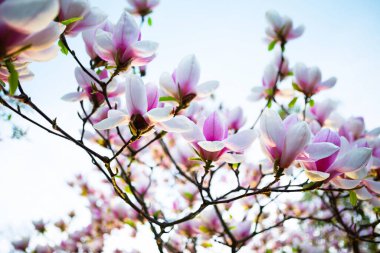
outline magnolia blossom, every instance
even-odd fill
[[[191,130],[182,134],[184,138],[188,141],[197,152],[202,159],[209,161],[216,161],[221,160],[230,163],[239,163],[243,161],[243,157],[242,153],[251,145],[256,137],[256,134],[254,130],[244,130],[232,135],[228,136],[228,127],[225,121],[217,111],[208,116],[203,124],[202,129],[191,121],[192,128]]]
[[[56,42],[65,27],[59,23],[52,21],[58,13],[59,4],[57,0],[43,0],[35,1],[21,0],[17,1],[11,0],[0,1],[0,60],[10,56],[16,57],[24,62],[32,60],[39,61],[49,60],[55,56],[57,52]]]
[[[323,129],[313,138],[313,142],[305,150],[306,154],[301,163],[304,166],[306,174],[311,181],[339,180],[337,179],[333,179],[343,174],[350,173],[360,170],[366,167],[371,157],[371,149],[364,147],[351,147],[350,145],[344,137],[340,137],[337,133],[329,129]]]
[[[17,61],[12,62],[14,66],[16,71],[18,72],[19,78],[21,80],[27,80],[31,79],[34,75],[28,68],[29,63],[27,62]],[[9,73],[8,69],[4,66],[1,66],[0,69],[0,80],[6,82],[8,81]]]
[[[126,79],[126,112],[119,110],[108,110],[108,117],[94,125],[94,128],[101,130],[113,128],[124,125],[129,125],[131,131],[133,135],[140,134],[146,134],[150,132],[157,123],[161,122],[160,127],[165,130],[173,132],[180,132],[189,130],[190,125],[189,124],[190,120],[183,116],[177,116],[173,118],[173,114],[174,108],[170,106],[162,107],[158,107],[158,90],[157,86],[150,84],[144,85],[144,84],[141,78],[135,75],[128,75]]]
[[[303,33],[304,31],[304,27],[302,26],[298,26],[297,28],[293,28],[293,23],[291,19],[285,16],[280,16],[277,11],[271,10],[266,13],[266,17],[268,22],[270,26],[266,29],[267,39],[269,43],[275,42],[275,43],[279,42],[283,44],[290,40],[300,37]]]
[[[278,166],[284,169],[289,167],[296,158],[298,157],[310,140],[311,134],[307,124],[303,121],[299,121],[297,115],[292,114],[282,121],[278,113],[272,110],[266,110],[263,115],[260,122],[261,135],[260,138],[263,150],[272,162],[279,165]]]
[[[143,17],[151,13],[154,7],[155,7],[159,4],[159,0],[127,0],[129,4],[130,4],[132,8],[127,10],[133,14],[137,14]]]
[[[319,92],[323,90],[331,88],[335,86],[337,80],[334,76],[322,82],[322,78],[321,73],[318,67],[312,67],[308,68],[305,64],[299,63],[294,67],[294,76],[295,74],[294,85],[295,89],[305,94],[306,96],[310,97]]]
[[[29,237],[25,237],[19,240],[13,241],[12,242],[12,246],[17,250],[23,251],[25,252],[29,245],[30,239]]]
[[[182,59],[176,68],[171,75],[167,72],[163,73],[160,78],[160,85],[164,92],[168,95],[176,99],[176,101],[182,105],[187,105],[196,97],[201,98],[206,97],[212,94],[219,84],[217,81],[210,81],[200,84],[198,84],[200,77],[200,66],[198,61],[195,55],[188,55]]]
[[[365,123],[363,117],[351,117],[345,121],[340,127],[339,130],[339,134],[340,136],[344,136],[349,142],[352,142],[361,138],[365,136]]]
[[[75,21],[67,25],[64,34],[74,36],[80,32],[93,27],[97,26],[101,23],[106,19],[106,15],[99,9],[94,7],[91,8],[87,0],[60,0],[60,8],[57,20],[60,22],[69,20],[71,19],[80,18],[80,20]]]
[[[92,60],[94,60],[98,57],[99,57],[95,51],[94,46],[95,45],[96,31],[99,29],[109,33],[112,33],[114,29],[114,25],[107,19],[106,21],[102,23],[98,26],[90,29],[88,29],[82,32],[82,37],[85,44],[87,54],[89,55]]]
[[[228,128],[234,131],[238,131],[244,124],[246,121],[246,119],[243,114],[243,110],[242,107],[238,106],[240,107],[235,107],[235,108],[231,110],[228,110],[225,112]]]
[[[316,102],[313,107],[310,107],[309,112],[309,116],[314,119],[322,126],[326,123],[325,122],[333,111],[336,109],[337,103],[331,100],[325,100],[321,102]]]
[[[102,104],[105,100],[104,96],[102,92],[102,89],[99,84],[92,79],[86,72],[79,67],[75,68],[75,76],[78,83],[82,90],[77,92],[68,93],[62,97],[63,100],[73,102],[79,101],[87,99],[91,101],[94,105],[98,106]],[[107,94],[108,98],[113,98],[118,96],[124,93],[124,87],[120,85],[117,79],[113,79],[107,86]],[[99,76],[99,79],[103,81],[108,81],[108,74],[106,70],[104,70],[98,75],[90,69],[86,70],[94,76]]]
[[[145,65],[153,59],[158,48],[158,43],[150,41],[140,41],[140,29],[133,17],[126,12],[124,12],[115,26],[112,32],[109,32],[100,28],[96,30],[96,35],[94,49],[97,55],[112,66],[115,66],[120,69],[127,69],[131,66],[140,66]]]

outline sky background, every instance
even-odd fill
[[[309,66],[319,66],[324,80],[334,75],[338,80],[336,87],[320,95],[318,100],[329,98],[339,101],[338,111],[346,117],[363,115],[369,129],[380,126],[380,120],[378,111],[380,88],[379,78],[380,64],[380,1],[321,0],[317,1],[290,0],[286,1],[218,0],[163,0],[152,15],[153,27],[144,26],[142,33],[143,38],[159,42],[160,46],[157,57],[149,66],[146,81],[157,82],[161,72],[173,70],[183,56],[195,53],[201,65],[201,82],[213,79],[219,80],[221,84],[216,96],[228,106],[242,105],[249,119],[254,119],[264,104],[247,102],[246,99],[252,87],[260,84],[263,69],[272,60],[274,53],[267,51],[267,46],[263,41],[266,25],[265,14],[267,10],[273,9],[292,18],[295,26],[302,24],[306,27],[304,36],[287,44],[286,54],[292,67],[296,62],[302,62]],[[31,220],[40,219],[53,220],[63,216],[71,209],[83,210],[83,200],[65,183],[78,173],[90,173],[93,169],[86,153],[71,143],[64,141],[14,117],[13,121],[28,130],[27,137],[20,140],[9,140],[9,129],[0,122],[0,160],[0,252],[6,251],[8,247],[6,240],[17,235],[28,234]],[[80,122],[76,115],[78,105],[60,101],[61,96],[75,90],[77,86],[73,73],[76,64],[71,57],[60,54],[50,62],[30,64],[35,76],[34,80],[23,83],[24,88],[34,101],[52,118],[57,117],[59,125],[73,135],[79,135]],[[127,3],[123,0],[90,0],[91,5],[99,7],[108,14],[111,21],[116,22]],[[70,45],[84,62],[88,61],[80,36],[68,40]]]

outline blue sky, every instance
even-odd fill
[[[289,43],[286,52],[292,66],[297,62],[303,62],[308,65],[320,67],[324,79],[335,75],[338,79],[336,88],[322,93],[320,98],[331,98],[340,101],[339,110],[345,117],[363,115],[370,129],[380,125],[378,106],[380,90],[379,74],[380,68],[380,36],[378,24],[380,24],[380,1],[368,0],[357,1],[335,0],[304,1],[300,0],[277,1],[227,0],[163,0],[152,16],[153,27],[143,27],[143,38],[159,42],[160,46],[157,58],[150,64],[146,80],[157,82],[161,72],[172,70],[184,55],[196,53],[201,65],[201,80],[218,79],[221,84],[216,96],[229,106],[243,105],[249,117],[254,118],[262,107],[262,103],[252,103],[244,101],[252,86],[259,85],[263,69],[272,60],[273,52],[268,52],[263,41],[266,24],[265,15],[266,10],[274,9],[292,18],[295,25],[302,24],[306,27],[304,35],[300,38]],[[42,217],[49,219],[61,216],[73,208],[80,208],[83,204],[78,195],[66,186],[66,181],[72,178],[75,173],[90,173],[91,165],[86,154],[78,148],[19,120],[15,117],[15,122],[28,128],[28,137],[22,140],[6,140],[6,127],[0,125],[0,134],[4,140],[0,142],[1,157],[0,198],[0,252],[5,245],[1,238],[7,238],[11,234],[20,234],[28,227],[27,222]],[[80,123],[76,116],[77,105],[59,101],[62,95],[75,90],[76,84],[73,71],[76,66],[72,58],[60,54],[57,58],[49,62],[32,64],[31,68],[36,76],[33,81],[25,82],[24,87],[35,102],[52,117],[57,117],[59,124],[73,134],[78,134]],[[107,13],[112,21],[116,22],[127,2],[123,0],[91,0],[92,5],[99,7]],[[81,37],[68,40],[81,59],[86,59]]]

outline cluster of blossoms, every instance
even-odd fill
[[[355,252],[372,249],[372,243],[379,239],[378,224],[380,185],[380,129],[366,130],[363,117],[354,117],[344,120],[333,116],[336,104],[330,100],[314,102],[319,92],[333,87],[337,83],[334,77],[323,81],[318,67],[309,68],[300,63],[292,67],[284,54],[288,41],[300,37],[304,30],[303,26],[294,28],[291,20],[273,11],[267,13],[269,25],[266,31],[269,50],[280,47],[274,59],[265,69],[261,86],[253,88],[249,98],[254,101],[266,100],[265,106],[251,128],[246,123],[250,117],[241,107],[211,109],[209,98],[220,85],[216,80],[201,82],[200,65],[195,55],[184,56],[172,73],[164,72],[156,79],[158,83],[144,81],[147,66],[156,56],[158,42],[142,40],[141,27],[158,2],[153,0],[128,0],[131,8],[123,12],[115,25],[99,9],[91,7],[87,0],[52,0],[20,1],[0,0],[0,32],[3,38],[0,44],[0,74],[2,95],[29,105],[53,126],[54,132],[84,149],[90,156],[93,163],[105,176],[113,192],[105,194],[100,189],[91,187],[81,175],[70,186],[78,186],[82,195],[88,199],[91,216],[91,223],[79,230],[69,230],[69,220],[60,220],[54,224],[65,236],[59,243],[31,244],[29,238],[13,241],[16,250],[39,252],[99,252],[105,249],[106,240],[113,231],[129,227],[131,237],[136,236],[140,227],[148,226],[152,232],[159,252],[196,252],[199,247],[208,248],[229,247],[234,253],[244,247],[257,252],[279,251],[285,248],[298,252],[315,252],[326,250],[321,243],[342,253],[351,247]],[[57,40],[63,54],[70,53],[79,64],[74,73],[78,89],[61,97],[64,101],[80,102],[81,110],[78,114],[83,122],[80,139],[72,137],[38,108],[18,84],[19,80],[31,76],[26,66],[32,61],[52,59],[58,51]],[[83,65],[69,46],[67,39],[81,34],[90,60],[89,69]],[[306,192],[302,199],[283,200],[280,195],[293,192]],[[47,223],[40,221],[34,223],[35,229],[43,235],[48,230]],[[286,225],[289,219],[298,219],[301,232],[292,230]],[[257,139],[264,154],[264,160],[254,161],[260,157],[252,145]],[[27,118],[19,108],[15,109],[0,97],[0,102],[18,114]],[[112,157],[105,156],[95,151],[99,146]],[[297,98],[304,98],[303,110],[298,107]],[[284,88],[283,83],[291,79],[291,89]],[[140,26],[132,15],[141,16]],[[279,99],[282,95],[288,103],[282,104]],[[371,214],[363,214],[366,209],[372,210]],[[116,248],[114,252],[125,252]],[[318,227],[313,231],[310,226]]]

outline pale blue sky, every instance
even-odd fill
[[[183,56],[192,53],[196,53],[201,65],[201,80],[217,79],[222,84],[216,95],[228,105],[243,105],[247,114],[252,118],[256,116],[262,105],[244,101],[252,86],[259,85],[264,67],[271,61],[273,53],[266,50],[267,46],[263,42],[266,21],[264,15],[267,10],[273,9],[292,18],[295,25],[304,24],[306,29],[302,37],[289,43],[286,53],[292,65],[297,62],[319,66],[325,79],[335,75],[338,79],[337,87],[320,96],[341,101],[339,110],[344,116],[363,115],[370,129],[380,125],[378,106],[380,90],[379,76],[380,66],[380,1],[370,0],[353,1],[341,0],[322,0],[314,1],[292,0],[285,1],[219,0],[163,0],[153,15],[153,27],[143,27],[143,38],[159,42],[160,46],[157,58],[149,66],[147,81],[157,81],[161,72],[172,70]],[[85,152],[74,146],[42,131],[28,124],[23,124],[28,130],[28,137],[23,140],[5,140],[0,143],[1,156],[0,198],[0,252],[4,245],[1,238],[8,238],[10,230],[19,235],[30,220],[45,217],[52,219],[63,215],[73,208],[80,208],[83,203],[77,195],[66,186],[66,181],[72,178],[75,172],[88,173],[91,169],[91,164]],[[25,83],[24,87],[36,103],[52,117],[57,117],[59,124],[73,134],[77,133],[80,125],[76,115],[77,105],[59,101],[62,95],[75,90],[76,84],[73,73],[75,64],[72,58],[60,54],[57,58],[47,63],[33,63],[31,67],[36,76],[32,81]],[[126,4],[125,0],[91,0],[92,5],[99,7],[109,14],[111,20],[116,21]],[[80,37],[68,41],[82,59],[86,59]],[[1,137],[7,137],[3,126],[0,126]],[[22,122],[15,118],[16,122]]]

